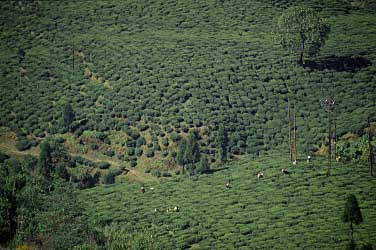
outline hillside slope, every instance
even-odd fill
[[[232,154],[260,154],[285,143],[287,134],[286,117],[287,96],[297,101],[298,149],[307,153],[324,142],[327,123],[326,115],[320,106],[319,99],[334,97],[337,101],[337,135],[341,136],[347,132],[360,133],[366,125],[366,118],[374,115],[376,93],[375,89],[376,33],[376,16],[372,9],[355,8],[343,5],[338,1],[312,1],[308,4],[322,12],[332,25],[330,37],[318,58],[310,62],[311,67],[298,67],[292,58],[272,40],[272,28],[277,16],[286,8],[302,1],[238,1],[180,2],[155,1],[96,1],[85,4],[61,1],[4,2],[1,6],[0,63],[2,71],[0,75],[1,96],[0,125],[38,137],[53,133],[66,133],[61,125],[63,104],[70,103],[76,113],[75,126],[76,143],[81,142],[84,131],[112,132],[111,145],[105,147],[115,151],[115,156],[122,160],[144,162],[134,154],[135,137],[144,136],[150,149],[143,148],[143,158],[147,150],[162,162],[172,158],[180,137],[185,137],[188,130],[196,129],[200,131],[202,151],[214,162],[216,150],[214,140],[218,123],[224,123],[229,133],[229,148]]]
[[[119,223],[130,230],[152,226],[157,233],[158,241],[167,249],[343,249],[348,241],[349,226],[341,221],[347,194],[356,194],[363,214],[364,222],[355,228],[355,240],[359,246],[367,242],[376,245],[376,195],[376,180],[368,176],[367,165],[350,165],[336,164],[332,170],[332,176],[326,177],[326,163],[321,159],[314,159],[312,163],[302,163],[295,167],[288,168],[290,175],[282,175],[281,168],[289,166],[285,158],[278,155],[270,155],[253,160],[248,159],[226,166],[223,170],[197,177],[187,178],[175,178],[160,184],[147,184],[145,194],[139,192],[140,185],[117,184],[110,186],[103,186],[85,190],[81,194],[81,199],[91,219],[99,225],[110,223]],[[255,173],[262,169],[266,176],[258,181]],[[166,208],[181,207],[179,212],[166,212]],[[233,188],[226,190],[224,184],[229,180]]]

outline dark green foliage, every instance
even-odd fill
[[[162,175],[161,171],[156,169],[152,169],[150,172],[153,176],[159,177],[163,176]]]
[[[181,139],[179,146],[176,156],[176,161],[180,166],[184,167],[184,164],[185,166],[187,162],[186,161],[185,154],[187,146],[187,142],[184,138],[182,141]]]
[[[12,240],[19,245],[27,242],[32,243],[41,244],[48,249],[71,249],[76,245],[87,241],[89,232],[88,226],[86,218],[78,204],[76,195],[69,183],[65,182],[68,177],[63,165],[63,161],[58,162],[52,169],[56,169],[47,180],[45,175],[40,175],[38,170],[35,166],[38,160],[31,156],[25,158],[24,162],[19,162],[12,160],[7,160],[0,164],[0,246]],[[45,141],[41,146],[43,152],[48,152],[47,148],[53,149],[56,147],[48,147]],[[47,158],[55,159],[56,154],[52,150]]]
[[[111,167],[111,164],[107,162],[101,162],[96,165],[101,169],[107,169]]]
[[[199,162],[197,171],[199,172],[197,173],[204,173],[211,169],[210,168],[208,160],[206,155],[202,155]]]
[[[346,250],[356,250],[356,242],[355,244],[354,240],[351,239],[350,241],[346,246]]]
[[[141,136],[141,137],[138,138],[136,142],[136,147],[138,147],[138,148],[146,144],[145,138]]]
[[[184,156],[186,163],[187,164],[192,166],[199,161],[200,157],[200,151],[198,141],[198,136],[197,131],[191,131],[188,136],[187,141],[186,149],[185,150]]]
[[[54,173],[57,178],[61,178],[66,181],[68,181],[70,177],[70,176],[67,170],[65,163],[62,162],[58,163],[55,167],[55,173]]]
[[[40,229],[38,229],[37,234],[41,239],[44,246],[48,249],[57,249],[55,250],[71,249],[77,245],[88,241],[90,232],[88,225],[87,219],[76,199],[76,195],[70,186],[66,183],[57,183],[55,182],[51,193],[48,195],[42,198],[43,205],[43,209],[36,215],[35,219],[38,224]]]
[[[365,242],[376,243],[375,211],[376,197],[376,179],[368,176],[367,165],[359,165],[355,171],[353,164],[333,163],[331,176],[325,177],[326,158],[314,157],[311,163],[300,161],[298,167],[288,167],[290,175],[282,175],[281,170],[282,166],[292,166],[287,155],[278,152],[260,157],[248,158],[227,164],[220,168],[213,168],[206,174],[189,177],[178,175],[159,183],[148,183],[146,188],[152,187],[156,189],[146,192],[146,196],[139,193],[140,183],[124,185],[120,183],[107,187],[97,187],[82,191],[81,198],[90,216],[96,220],[109,220],[116,221],[130,229],[135,225],[152,226],[157,224],[159,241],[166,249],[179,249],[195,239],[202,239],[194,246],[199,249],[321,249],[323,250],[344,249],[349,242],[348,229],[341,220],[346,194],[345,190],[353,190],[362,201],[361,206],[364,222],[353,231],[358,248]],[[166,208],[172,208],[177,205],[182,209],[180,213],[166,213]],[[261,169],[265,172],[264,179],[257,180],[255,173]],[[231,189],[226,189],[225,185],[230,180]],[[173,237],[168,233],[174,231]],[[159,170],[162,176],[164,170]],[[154,207],[159,211],[154,213]]]
[[[181,136],[175,132],[172,132],[170,136],[170,137],[173,142],[177,142],[177,141],[181,140]]]
[[[368,243],[364,244],[360,247],[360,250],[373,250],[372,244]]]
[[[0,163],[2,163],[7,159],[9,159],[9,156],[6,154],[2,152],[0,152]]]
[[[348,246],[349,249],[354,249],[356,248],[355,243],[353,236],[353,224],[358,225],[362,222],[363,222],[363,219],[359,205],[355,195],[351,194],[352,195],[348,195],[346,200],[344,212],[342,220],[344,221],[342,222],[349,222],[350,224],[350,242]]]
[[[107,240],[105,246],[107,250],[121,250],[125,249],[138,250],[161,250],[163,249],[160,244],[157,233],[155,232],[154,228],[148,229],[143,228],[135,230],[128,230],[124,227],[114,224],[112,224],[104,229],[104,234]]]
[[[328,23],[325,22],[313,9],[303,6],[293,6],[285,11],[278,19],[275,31],[276,38],[282,46],[299,55],[299,63],[303,65],[304,54],[314,55],[318,54],[320,47],[324,44],[325,40],[328,36],[330,28]]]
[[[22,151],[30,149],[32,145],[31,144],[30,140],[29,140],[26,138],[20,138],[22,139],[18,140],[15,146],[16,146],[17,150]]]
[[[154,156],[154,150],[150,148],[146,151],[146,155],[149,159],[150,158]]]
[[[40,149],[39,162],[38,164],[40,173],[46,178],[50,178],[50,175],[52,171],[51,169],[52,167],[51,162],[52,164],[52,150],[50,144],[47,140],[44,140],[40,145]]]
[[[255,155],[285,144],[287,133],[284,125],[286,100],[287,95],[295,96],[299,108],[297,116],[300,139],[297,146],[314,150],[324,140],[322,128],[326,126],[318,101],[326,94],[335,95],[338,102],[338,134],[342,135],[349,130],[360,132],[373,108],[371,104],[375,94],[373,83],[374,73],[373,67],[374,61],[373,36],[375,32],[373,8],[369,1],[269,1],[237,1],[214,1],[209,3],[193,2],[112,2],[104,3],[95,1],[88,6],[60,1],[56,3],[45,1],[36,4],[32,1],[23,1],[19,4],[9,1],[1,5],[2,29],[1,49],[2,57],[0,125],[10,128],[14,132],[23,131],[25,135],[43,136],[44,132],[53,133],[72,131],[77,137],[86,131],[96,131],[105,133],[109,130],[125,132],[134,140],[140,136],[154,135],[171,139],[168,151],[183,137],[186,130],[199,129],[203,140],[202,150],[209,149],[215,140],[218,124],[223,123],[228,133],[228,155],[250,153]],[[298,68],[290,62],[290,56],[272,41],[271,28],[277,19],[286,9],[302,4],[322,13],[331,25],[330,41],[320,48],[320,56],[305,64],[306,68]],[[70,104],[75,116],[68,129],[64,125],[63,116],[64,106]],[[35,41],[43,36],[43,47]],[[92,148],[97,151],[100,146],[93,144]],[[149,29],[156,31],[151,38]],[[190,10],[197,10],[194,16]]]
[[[132,167],[136,167],[137,165],[137,161],[135,160],[131,160],[130,163],[131,168]]]
[[[115,178],[117,174],[115,171],[108,171],[107,173],[102,176],[102,183],[105,184],[111,184],[115,183]]]
[[[80,189],[90,188],[93,187],[99,182],[100,174],[98,171],[93,177],[91,174],[87,173],[82,174],[77,177],[78,187]]]
[[[144,151],[140,148],[136,148],[135,151],[136,156],[142,156],[143,152]]]
[[[63,126],[68,130],[70,130],[72,124],[75,119],[75,114],[71,105],[72,104],[66,103],[63,108]]]
[[[217,134],[216,140],[217,152],[217,159],[224,163],[227,159],[227,146],[228,142],[227,133],[223,124],[220,124],[219,127]]]
[[[348,196],[346,200],[344,212],[343,217],[343,221],[345,222],[349,222],[358,225],[362,222],[363,222],[363,220],[360,208],[358,204],[358,202],[355,196],[355,195],[352,194]]]
[[[112,150],[110,149],[106,151],[105,154],[106,155],[110,157],[113,157],[115,154],[116,153]]]
[[[351,162],[349,161],[355,162],[359,160],[368,161],[368,137],[369,136],[365,135],[359,138],[354,138],[351,140],[347,140],[345,139],[341,141],[337,144],[337,149],[338,155],[342,156],[341,157],[341,161],[346,162]],[[376,141],[372,141],[373,148],[374,147],[376,146]]]
[[[17,223],[16,219],[17,211],[17,192],[22,189],[25,185],[25,177],[20,163],[11,159],[9,159],[0,164],[0,236],[0,246],[10,241],[14,236],[16,232],[17,228]]]

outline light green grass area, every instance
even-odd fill
[[[310,163],[303,162],[291,167],[286,159],[275,154],[256,159],[244,159],[226,166],[221,170],[210,174],[186,178],[178,176],[161,183],[146,184],[146,191],[143,195],[139,190],[141,185],[124,183],[107,186],[102,186],[82,191],[81,199],[92,221],[99,223],[117,222],[131,229],[153,225],[157,228],[159,240],[164,244],[166,249],[261,249],[343,249],[348,240],[348,225],[342,222],[341,218],[344,209],[345,199],[348,194],[355,194],[359,201],[365,222],[355,228],[356,243],[369,242],[376,245],[376,179],[368,176],[367,165],[334,164],[330,176],[326,176],[327,161],[323,159],[315,159]],[[255,173],[260,170],[264,171],[265,178],[258,180]],[[180,206],[180,212],[166,212],[166,209]],[[290,175],[283,175],[280,169],[288,167]],[[229,180],[233,188],[226,190],[224,184]],[[158,211],[154,212],[155,207]]]

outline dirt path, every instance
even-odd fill
[[[16,142],[15,135],[10,132],[7,132],[0,134],[0,150],[5,153],[19,160],[28,155],[39,156],[39,147],[35,147],[25,151],[18,151],[15,147]],[[143,173],[143,169],[138,170],[127,168],[128,172],[126,176],[127,179],[134,182],[139,182],[143,183],[150,182],[159,182],[158,178],[149,174]],[[123,162],[109,158],[105,156],[101,157],[97,157],[92,154],[82,154],[72,153],[68,151],[69,154],[73,156],[79,156],[85,158],[94,162],[107,162],[116,167],[120,167]]]

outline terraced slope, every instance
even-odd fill
[[[139,192],[140,185],[118,184],[93,188],[82,192],[81,199],[92,220],[100,224],[116,222],[130,229],[153,226],[158,238],[166,249],[343,249],[348,240],[348,226],[341,221],[346,195],[355,194],[359,201],[365,222],[355,228],[355,239],[358,244],[369,242],[376,245],[376,196],[376,180],[367,176],[367,165],[349,165],[335,164],[330,177],[325,176],[326,166],[321,159],[314,159],[312,163],[302,163],[296,167],[288,167],[291,174],[283,176],[280,169],[289,165],[282,156],[271,155],[254,160],[248,159],[227,166],[222,170],[211,174],[188,178],[177,178],[158,184],[147,185],[145,194]],[[259,170],[263,170],[266,178],[258,180],[255,174]],[[181,207],[179,212],[166,212],[166,208]],[[230,178],[232,189],[226,190],[224,185]],[[158,211],[154,212],[155,207]]]

